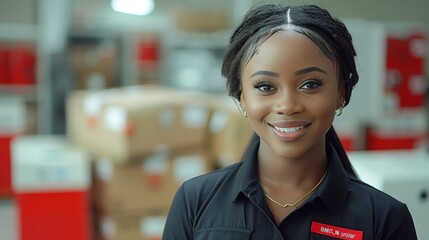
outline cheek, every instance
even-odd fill
[[[267,99],[261,99],[257,96],[256,96],[249,94],[245,94],[246,100],[245,102],[246,106],[246,110],[249,116],[249,118],[260,118],[267,114],[269,110],[270,103],[265,100]]]
[[[314,113],[319,116],[326,117],[328,121],[328,119],[333,120],[335,114],[337,103],[336,99],[326,99],[324,100],[314,101],[312,105],[313,105]]]

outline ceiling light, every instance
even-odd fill
[[[154,10],[154,1],[152,0],[112,0],[111,2],[111,6],[113,10],[124,13],[136,15],[146,15],[150,13]]]

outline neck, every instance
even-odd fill
[[[298,186],[305,182],[311,183],[316,182],[322,177],[327,167],[327,158],[324,146],[318,147],[296,158],[285,158],[278,155],[274,154],[270,147],[261,141],[258,153],[258,172],[260,181],[271,186],[282,185],[286,185],[290,187]]]

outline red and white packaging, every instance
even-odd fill
[[[55,240],[59,239],[66,240],[90,240],[92,236],[89,187],[90,183],[90,170],[89,155],[84,151],[74,148],[66,141],[64,136],[23,136],[12,140],[12,184],[16,200],[18,212],[18,225],[20,240]]]

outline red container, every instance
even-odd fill
[[[13,194],[11,182],[11,156],[10,143],[14,136],[12,135],[0,135],[0,198],[10,198]]]
[[[142,39],[139,44],[138,47],[138,61],[141,67],[148,67],[148,65],[154,67],[158,64],[159,58],[159,43],[157,39],[155,38],[148,38],[146,39]]]
[[[89,212],[89,204],[90,200],[88,192],[82,191],[69,191],[43,192],[39,192],[17,193],[16,198],[19,207],[18,211],[20,240],[90,240],[92,236],[91,224]]]
[[[4,85],[9,83],[9,52],[8,48],[4,47],[5,46],[0,46],[0,85]]]
[[[22,46],[18,46],[11,48],[10,52],[9,61],[9,71],[10,83],[16,85],[24,85],[35,84],[35,75],[36,57],[35,50],[30,47]]]
[[[400,131],[402,132],[394,131],[390,131],[373,129],[369,128],[366,132],[365,145],[365,150],[409,150],[418,148],[424,139],[424,133],[408,132]]]
[[[353,136],[343,135],[339,135],[339,138],[343,147],[345,151],[352,151],[356,150],[355,144],[355,140]]]

